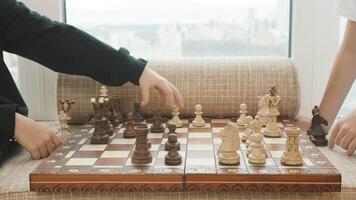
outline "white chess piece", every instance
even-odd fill
[[[202,106],[199,104],[198,103],[195,107],[195,116],[196,114],[194,121],[193,119],[192,125],[195,127],[203,127],[205,126],[205,122],[202,116],[203,112],[202,111]]]
[[[300,129],[296,127],[287,127],[286,126],[285,131],[287,138],[286,145],[285,149],[281,158],[281,164],[288,166],[298,166],[303,165],[303,161],[301,153],[299,149],[299,141]]]
[[[253,121],[253,117],[251,116],[247,116],[245,120],[246,124],[243,126],[239,126],[239,128],[241,136],[241,140],[244,142],[248,141],[247,140],[253,132],[251,128],[251,122]]]
[[[183,124],[179,117],[180,113],[179,111],[179,107],[175,105],[173,105],[172,118],[170,121],[170,123],[174,124],[174,126],[175,124],[177,128],[183,127]]]
[[[239,150],[240,146],[240,141],[239,137],[238,126],[234,123],[230,122],[225,128],[220,131],[219,136],[222,141],[221,145],[220,145],[217,153],[218,155],[219,163],[225,165],[238,165],[240,162],[240,157],[238,153],[236,152]]]
[[[58,116],[59,122],[59,131],[57,135],[60,139],[62,142],[62,143],[66,141],[69,138],[70,134],[69,127],[67,123],[67,119],[68,121],[66,114],[62,111],[61,111]]]
[[[244,104],[240,104],[240,112],[239,110],[240,115],[236,122],[237,125],[239,129],[239,132],[241,136],[241,140],[244,142],[246,141],[249,136],[251,131],[250,132],[249,126],[250,122],[254,119],[250,116],[247,116],[247,105],[243,103]]]
[[[258,107],[259,109],[257,113],[257,116],[259,116],[261,121],[263,122],[263,125],[266,125],[269,120],[269,94],[264,95],[266,96],[259,96]]]
[[[241,125],[242,126],[246,124],[247,110],[247,105],[243,103],[241,105],[240,103],[239,109],[240,107],[240,112],[239,110],[240,115],[236,122],[237,125]]]
[[[264,144],[263,145],[262,140],[263,136],[260,134],[255,134],[251,136],[251,138],[252,142],[250,146],[251,146],[251,151],[249,155],[248,154],[248,159],[249,163],[256,164],[262,164],[266,163],[266,150]]]
[[[277,122],[277,118],[280,114],[278,110],[278,106],[281,100],[281,97],[277,95],[277,91],[275,87],[271,87],[269,91],[270,92],[268,102],[269,100],[269,106],[268,110],[269,120],[266,127],[263,131],[263,135],[267,137],[281,137],[281,132],[280,127],[279,127]]]
[[[255,134],[261,134],[261,130],[263,126],[263,122],[261,121],[259,116],[255,116],[255,119],[251,121],[250,125],[249,126],[251,127],[249,127],[251,130],[251,134],[250,132],[249,136],[246,141],[246,148],[248,148],[251,143],[251,136]]]
[[[262,132],[264,136],[269,137],[278,138],[276,137],[281,137],[282,135],[282,133],[277,121],[276,122],[276,118],[272,117],[268,123],[267,124],[266,128],[264,128]]]
[[[108,91],[106,87],[105,86],[101,86],[99,93],[100,91],[100,97],[108,97]]]

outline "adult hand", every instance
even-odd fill
[[[30,154],[32,158],[37,160],[48,157],[61,143],[58,137],[51,131],[46,127],[35,121],[20,114],[16,113],[15,116],[15,138]]]
[[[331,135],[330,137],[329,146],[330,148],[334,148],[335,144],[341,147],[346,150],[349,156],[353,154],[356,149],[356,109],[354,109],[344,117],[342,118],[333,125],[330,131]]]
[[[153,89],[157,89],[162,97],[165,99],[165,102],[167,106],[171,106],[176,105],[182,108],[184,105],[182,97],[178,89],[172,84],[167,80],[152,70],[148,67],[145,67],[145,68],[139,80],[139,86],[141,91],[142,97],[141,106],[144,106],[148,104],[150,96],[150,90]]]

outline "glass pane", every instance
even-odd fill
[[[289,32],[290,0],[151,0],[147,1],[137,0],[66,0],[66,15],[67,23],[74,25],[88,32],[115,47],[125,47],[130,50],[133,55],[146,58],[159,57],[191,57],[224,56],[288,56],[289,48]]]

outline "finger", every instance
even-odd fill
[[[348,130],[346,128],[342,127],[338,130],[340,131],[338,132],[335,140],[335,144],[340,146],[341,142],[341,140],[345,137],[348,132]]]
[[[149,101],[150,91],[149,87],[143,85],[143,86],[140,87],[141,91],[142,98],[141,102],[141,106],[145,106],[147,105]]]
[[[341,141],[340,143],[340,147],[341,147],[346,150],[347,150],[349,145],[353,140],[354,139],[354,135],[352,134],[350,133],[352,132],[348,132],[345,136]]]
[[[330,133],[331,135],[329,141],[329,148],[332,148],[330,149],[334,148],[335,144],[335,139],[339,131],[340,126],[339,123],[337,123],[331,128]]]
[[[356,148],[356,138],[354,138],[351,142],[349,146],[348,145],[347,154],[350,156],[352,156]]]
[[[50,143],[47,143],[47,150],[50,156],[51,153],[52,154],[55,149],[54,144],[52,142],[48,142]]]
[[[54,148],[57,148],[60,144],[61,146],[61,141],[57,135],[53,134],[51,137],[51,140],[54,145]]]
[[[164,83],[158,85],[157,88],[160,92],[163,97],[164,97],[166,104],[166,105],[170,106],[174,105],[174,99],[172,90],[169,86],[165,80]]]
[[[48,151],[46,146],[42,146],[40,149],[41,158],[47,158],[48,156]]]
[[[39,150],[34,150],[36,151],[31,152],[31,158],[35,160],[37,160],[41,159],[41,154]]]
[[[179,91],[173,84],[169,83],[169,85],[173,91],[174,96],[175,100],[180,108],[183,108],[184,106],[183,98],[182,97]]]

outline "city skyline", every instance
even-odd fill
[[[127,47],[134,55],[151,58],[163,56],[168,57],[245,56],[283,56],[288,57],[289,49],[289,0],[273,0],[269,1],[255,0],[251,1],[241,0],[239,4],[231,0],[223,0],[219,3],[215,0],[197,0],[187,4],[188,0],[167,2],[160,0],[152,0],[153,3],[147,6],[142,4],[142,1],[122,1],[104,0],[102,4],[97,4],[93,1],[88,1],[84,9],[79,1],[67,1],[67,22],[83,29],[116,48]],[[145,17],[139,17],[134,13],[141,9],[145,9],[139,14]],[[165,15],[159,12],[149,12],[153,9],[164,11]],[[189,9],[184,5],[190,5]],[[204,3],[203,7],[198,6]]]

